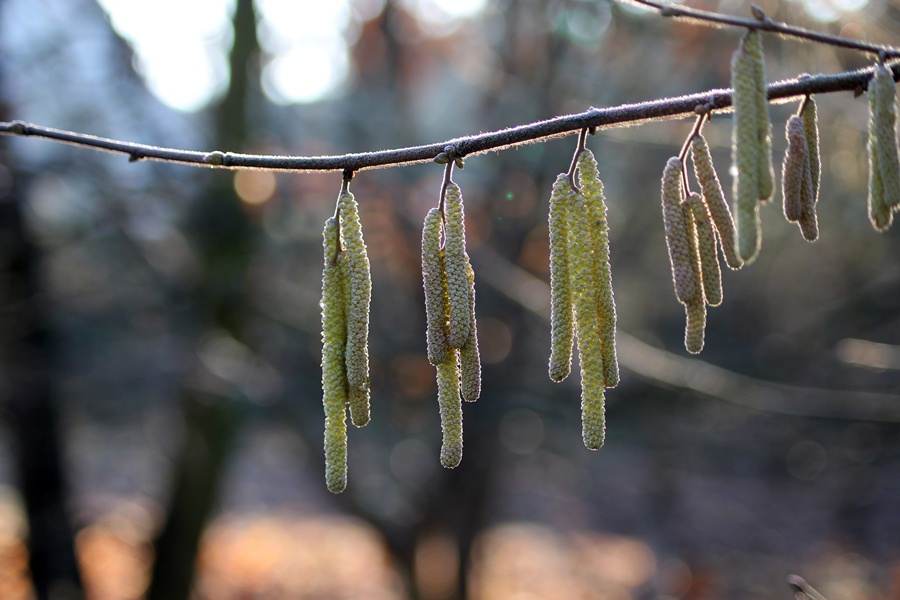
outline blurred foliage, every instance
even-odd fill
[[[188,436],[178,390],[186,383],[232,396],[243,421],[217,504],[218,519],[205,533],[196,592],[198,598],[353,597],[362,580],[388,597],[453,597],[728,598],[787,597],[786,574],[799,571],[829,598],[887,598],[900,589],[900,432],[895,404],[900,398],[900,246],[896,231],[873,233],[865,212],[867,103],[846,93],[818,98],[823,160],[820,241],[808,245],[775,205],[764,207],[762,254],[752,267],[724,274],[725,302],[710,313],[702,360],[738,375],[744,394],[716,393],[686,358],[674,379],[642,345],[631,345],[619,388],[608,391],[608,445],[596,454],[581,447],[577,376],[554,385],[545,374],[549,349],[546,202],[555,175],[569,167],[574,136],[471,159],[455,176],[466,200],[468,241],[476,278],[485,385],[480,402],[465,406],[465,456],[456,472],[441,470],[433,368],[426,362],[419,258],[420,227],[427,209],[436,204],[442,169],[425,165],[360,173],[353,181],[373,267],[372,343],[373,423],[350,433],[349,490],[332,498],[323,483],[319,356],[319,301],[322,223],[333,211],[341,174],[233,173],[145,163],[33,140],[8,140],[14,162],[4,167],[25,185],[29,231],[43,251],[41,301],[50,309],[61,355],[55,372],[81,560],[91,598],[138,598],[148,583],[149,540],[158,532],[172,487],[172,460]],[[379,12],[360,0],[350,79],[336,99],[296,107],[268,104],[258,92],[246,108],[248,136],[240,152],[330,154],[421,144],[582,110],[728,86],[729,58],[740,32],[677,23],[618,3],[572,0],[495,1],[446,35],[436,36],[416,17],[414,2],[387,1]],[[222,138],[210,113],[173,113],[148,94],[132,68],[133,56],[91,0],[7,0],[0,38],[6,78],[17,83],[3,100],[15,118],[109,137],[206,150]],[[598,159],[609,203],[613,276],[621,330],[652,346],[683,358],[683,312],[672,291],[659,206],[659,175],[692,128],[686,120],[604,131],[587,141]],[[234,187],[242,217],[262,234],[246,247],[226,248],[247,266],[232,293],[241,298],[240,320],[197,320],[197,291],[233,274],[212,272],[197,231],[223,217],[214,206],[197,204],[201,189]],[[810,20],[809,3],[759,2],[772,18],[890,43],[900,24],[895,5],[874,0],[826,25]],[[864,66],[865,56],[766,37],[768,79]],[[730,117],[716,115],[704,129],[723,183],[730,186]],[[0,577],[23,560],[13,537],[0,538]],[[796,106],[773,106],[776,161],[785,148],[782,124]],[[743,15],[748,3],[705,0],[696,6]],[[838,417],[826,407],[836,395],[846,405]],[[5,462],[0,479],[16,482]],[[883,409],[853,412],[876,401]]]

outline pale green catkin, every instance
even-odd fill
[[[581,373],[582,395],[582,431],[584,444],[588,449],[597,450],[603,445],[605,433],[605,374],[603,365],[600,323],[596,308],[596,298],[593,284],[595,269],[593,254],[590,248],[591,229],[590,212],[582,193],[576,193],[568,214],[568,255],[570,274],[570,283],[575,309],[575,327]]]
[[[879,109],[879,94],[877,90],[877,77],[870,78],[868,91],[870,112],[868,149],[869,165],[868,198],[868,213],[873,226],[877,231],[884,231],[889,228],[892,222],[892,209],[886,201],[881,169],[879,164],[880,154],[878,148],[881,141],[879,137],[879,130],[883,130],[883,124],[877,123],[879,116],[885,112]]]
[[[787,121],[786,134],[788,145],[783,164],[782,177],[783,208],[786,219],[790,222],[798,222],[801,218],[805,206],[812,202],[812,183],[808,150],[808,143],[802,118],[796,114]]]
[[[702,302],[695,302],[685,305],[686,317],[685,340],[685,347],[688,352],[694,354],[698,354],[703,350],[704,343],[706,320],[706,305]]]
[[[463,200],[457,183],[451,182],[447,186],[444,202],[445,244],[444,261],[450,305],[448,344],[454,348],[461,348],[468,340],[471,327],[469,310],[468,289],[465,267],[465,233]]]
[[[871,84],[874,84],[874,93],[877,97],[876,101],[874,121],[875,133],[878,139],[877,149],[878,153],[878,163],[881,173],[881,179],[884,192],[884,203],[894,211],[900,206],[900,155],[898,155],[896,109],[896,85],[894,81],[892,71],[885,65],[878,63],[875,67]]]
[[[752,62],[757,110],[757,133],[760,151],[758,159],[758,199],[764,202],[772,198],[774,192],[775,180],[772,147],[772,126],[769,114],[767,95],[767,85],[765,73],[765,63],[762,42],[762,34],[757,30],[750,30],[746,35],[743,42],[746,47],[746,51]]]
[[[808,152],[812,190],[813,204],[818,203],[820,181],[821,179],[821,160],[819,146],[819,138],[816,102],[812,96],[808,96],[806,100],[801,113],[808,146]]]
[[[692,140],[691,146],[692,160],[697,180],[701,187],[703,199],[707,206],[715,226],[726,263],[731,269],[736,270],[743,266],[743,262],[737,252],[735,227],[731,212],[725,199],[723,190],[716,173],[708,145],[702,135],[696,134]]]
[[[446,468],[454,468],[459,465],[463,454],[462,411],[460,393],[458,350],[451,347],[445,362],[437,366],[438,399],[442,432],[442,445],[440,453],[440,463]]]
[[[556,382],[562,381],[570,374],[574,336],[574,305],[571,292],[568,257],[568,234],[567,213],[575,195],[575,191],[567,174],[562,172],[557,178],[553,186],[549,206],[549,229],[551,308],[551,351],[549,361],[549,377]]]
[[[690,209],[696,234],[696,241],[700,267],[701,278],[706,303],[711,306],[717,306],[721,304],[723,297],[721,278],[721,271],[719,263],[714,230],[710,213],[700,194],[692,193],[688,199],[688,205]]]
[[[764,119],[759,115],[759,90],[756,72],[757,66],[753,56],[748,50],[748,39],[754,36],[747,35],[732,57],[733,117],[732,152],[734,171],[734,195],[738,253],[744,263],[750,264],[759,253],[761,237],[759,227],[760,165],[763,161],[762,157],[764,150],[759,135],[760,130],[766,127],[759,122]],[[749,45],[754,46],[751,39]]]
[[[616,309],[612,284],[607,213],[605,198],[596,160],[592,152],[586,148],[580,152],[577,162],[580,186],[589,214],[591,230],[590,244],[592,249],[594,274],[593,281],[596,309],[599,319],[602,358],[603,362],[605,386],[610,389],[619,383],[619,372],[616,351]]]
[[[449,310],[447,287],[441,243],[442,214],[438,208],[432,208],[426,215],[422,236],[422,252],[421,256],[427,327],[426,332],[428,361],[433,365],[439,365],[447,360],[449,346],[447,341]]]
[[[326,221],[323,233],[324,263],[321,306],[322,312],[322,369],[323,405],[325,416],[324,448],[325,458],[325,472],[327,488],[333,493],[340,493],[345,489],[347,476],[347,440],[346,419],[347,385],[344,353],[346,338],[346,327],[343,285],[339,264],[335,261],[343,259],[338,254],[338,228],[335,218],[330,218]]]
[[[368,343],[369,318],[371,295],[371,280],[370,267],[359,216],[358,205],[352,193],[342,192],[339,205],[340,231],[344,249],[342,257],[342,267],[345,277],[344,295],[347,308],[347,337],[345,353],[350,413],[353,424],[358,427],[366,425],[370,419],[369,397],[370,393]]]
[[[467,254],[466,259],[466,271],[469,288],[469,301],[471,328],[469,338],[465,344],[460,350],[461,393],[464,400],[468,402],[474,402],[479,398],[481,390],[481,363],[478,342],[477,325],[475,313],[475,274]]]
[[[666,238],[676,297],[683,304],[688,304],[697,300],[703,301],[703,294],[698,272],[694,268],[695,253],[693,247],[693,232],[689,230],[690,221],[686,218],[689,213],[685,212],[682,202],[683,194],[682,174],[683,162],[677,157],[671,157],[665,167],[661,184],[661,196]]]

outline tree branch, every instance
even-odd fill
[[[724,25],[770,32],[786,37],[820,43],[832,46],[856,50],[877,55],[883,53],[887,58],[900,56],[900,49],[890,46],[835,36],[803,28],[772,20],[759,9],[754,7],[755,18],[743,18],[692,8],[679,4],[655,0],[619,0],[629,3],[657,9],[662,16],[682,19],[715,27]]]
[[[584,112],[562,116],[497,131],[472,135],[420,146],[350,154],[312,157],[246,154],[217,151],[208,152],[173,149],[111,139],[31,124],[20,121],[0,122],[0,134],[36,137],[126,155],[133,161],[148,160],[214,168],[304,171],[356,171],[406,165],[433,160],[441,152],[462,157],[480,154],[567,135],[585,128],[607,129],[695,115],[698,107],[720,112],[731,107],[731,89],[713,89],[700,93],[604,108],[591,108]],[[870,67],[852,71],[794,78],[773,83],[768,86],[769,101],[779,102],[806,95],[861,90],[865,88],[874,70]],[[900,61],[889,65],[896,80],[900,74]],[[650,0],[639,0],[651,5]]]

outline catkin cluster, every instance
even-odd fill
[[[891,69],[880,62],[875,65],[873,76],[870,80],[868,90],[870,109],[868,154],[869,158],[868,208],[870,220],[877,231],[884,231],[892,224],[892,213],[900,208],[900,160],[898,156],[896,113],[896,86]]]
[[[615,344],[616,314],[611,278],[608,229],[605,200],[596,161],[590,150],[584,148],[576,158],[580,189],[576,191],[568,174],[560,174],[554,184],[550,201],[551,347],[549,374],[553,381],[562,381],[570,373],[573,342],[577,338],[582,384],[582,433],[585,446],[594,451],[604,444],[605,430],[604,388],[617,386],[619,378]]]
[[[323,233],[324,263],[321,307],[322,311],[322,363],[323,405],[325,413],[325,434],[324,438],[326,483],[332,493],[341,493],[346,488],[347,460],[346,406],[349,405],[352,423],[360,428],[370,420],[369,400],[368,331],[371,284],[370,268],[358,213],[358,206],[352,194],[344,191],[339,199],[338,218],[330,218],[326,221]]]
[[[761,244],[759,213],[759,203],[768,201],[772,196],[774,185],[774,169],[772,161],[771,124],[769,117],[765,75],[765,66],[760,32],[751,29],[745,36],[732,58],[732,76],[734,120],[732,140],[732,155],[735,174],[734,190],[738,253],[743,261],[748,264],[756,258]]]
[[[788,148],[784,158],[782,174],[783,208],[787,221],[798,223],[805,240],[812,242],[818,238],[818,227],[815,209],[817,205],[820,174],[821,169],[819,156],[816,108],[814,101],[810,96],[804,103],[799,113],[791,117],[786,124],[786,133]]]
[[[442,210],[433,207],[426,215],[422,236],[422,269],[427,323],[426,330],[428,359],[437,369],[438,398],[443,438],[441,452],[441,464],[448,468],[455,468],[461,460],[463,447],[461,398],[467,401],[476,401],[480,394],[481,382],[481,369],[475,313],[474,271],[466,251],[463,201],[458,185],[451,181],[446,188]],[[441,244],[442,223],[445,238]]]

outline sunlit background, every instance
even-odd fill
[[[896,230],[875,234],[865,214],[867,100],[848,93],[818,97],[823,159],[820,241],[809,245],[781,215],[779,197],[763,210],[763,251],[754,266],[724,274],[724,304],[710,311],[704,354],[694,358],[683,351],[684,313],[673,295],[659,208],[658,175],[692,129],[688,119],[599,132],[587,141],[599,160],[608,202],[622,382],[607,394],[607,445],[593,454],[580,441],[578,372],[559,385],[546,377],[549,331],[547,199],[554,177],[569,166],[573,136],[470,159],[454,175],[466,200],[468,246],[476,274],[484,391],[478,403],[465,405],[465,454],[459,469],[442,470],[434,372],[425,355],[419,248],[423,215],[436,203],[443,170],[432,163],[358,173],[350,185],[360,203],[373,277],[371,348],[373,422],[349,433],[349,487],[340,497],[327,493],[323,479],[319,312],[322,222],[333,213],[341,175],[204,170],[125,158],[31,139],[3,139],[0,175],[0,546],[0,599],[74,598],[76,558],[88,600],[365,598],[443,600],[791,598],[786,576],[798,572],[832,600],[900,599],[900,244]],[[195,0],[7,0],[0,4],[0,117],[162,146],[276,154],[325,155],[418,145],[574,112],[724,87],[739,32],[672,22],[633,5],[591,0]],[[769,16],[830,33],[894,44],[900,43],[900,9],[886,0],[758,1]],[[768,78],[863,68],[872,58],[849,51],[766,37]],[[703,128],[726,189],[730,187],[730,116],[717,115]],[[797,103],[772,106],[776,164],[784,153],[783,125]],[[691,6],[748,15],[748,1],[698,0]]]

